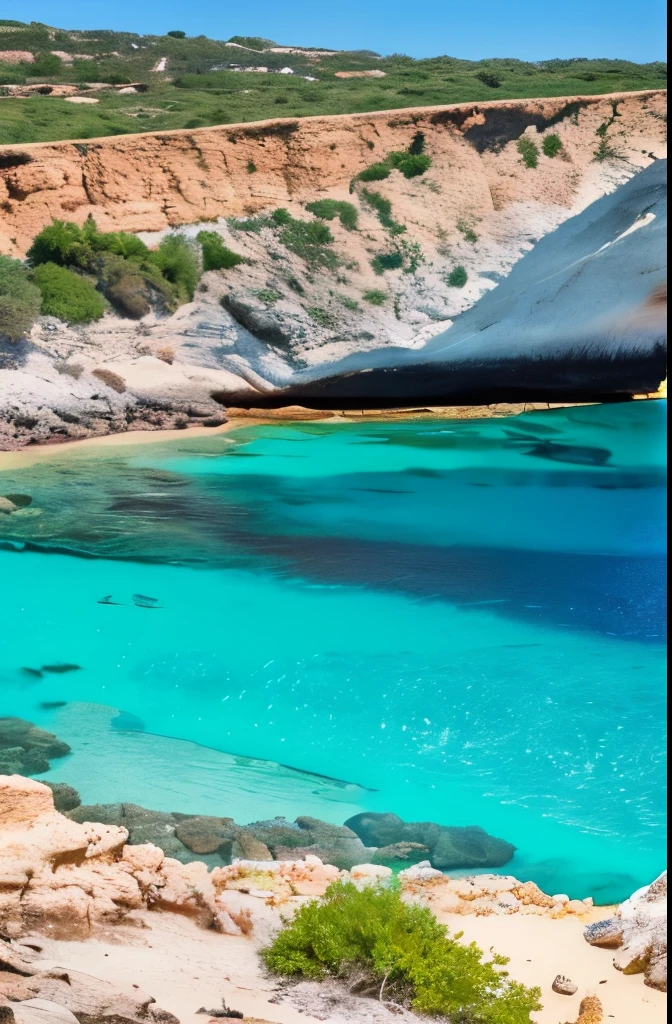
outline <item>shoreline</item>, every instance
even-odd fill
[[[593,401],[585,402],[550,403],[546,402],[504,403],[475,406],[412,406],[388,409],[336,410],[315,410],[300,406],[288,406],[275,409],[228,409],[226,422],[217,427],[192,426],[183,428],[138,430],[97,435],[85,438],[45,444],[30,444],[19,449],[0,451],[0,471],[28,466],[62,452],[77,452],[91,449],[157,443],[190,438],[219,436],[241,428],[281,423],[316,422],[340,424],[366,421],[373,422],[389,422],[442,419],[449,420],[466,420],[514,417],[526,413],[551,411],[556,409],[587,407],[604,403]],[[666,385],[662,385],[658,392],[633,396],[631,400],[665,400],[667,396]]]

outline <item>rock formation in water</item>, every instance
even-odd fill
[[[627,974],[644,973],[644,981],[649,986],[663,991],[667,990],[667,872],[663,872],[653,883],[640,889],[619,906],[613,917],[590,925],[586,928],[585,938],[591,945],[616,950],[613,966]]]
[[[225,405],[381,405],[496,400],[513,385],[523,385],[527,398],[559,372],[563,392],[655,390],[660,382],[660,302],[649,297],[664,276],[658,252],[663,215],[658,183],[640,211],[637,200],[665,152],[664,92],[510,101],[220,127],[88,141],[4,147],[0,169],[0,252],[22,256],[35,233],[54,216],[80,223],[91,213],[101,228],[143,232],[152,245],[166,229],[182,228],[193,238],[205,221],[246,262],[227,270],[205,272],[193,301],[169,316],[153,312],[134,321],[109,312],[96,324],[73,328],[52,317],[40,317],[27,341],[0,345],[0,444],[4,447],[132,429],[223,423]],[[344,226],[334,214],[327,222],[334,241],[318,256],[295,244],[268,215],[280,207],[305,224],[316,220],[306,206],[323,199],[350,204],[359,229]],[[398,168],[379,181],[357,180],[367,167],[412,145],[417,135],[432,163],[427,172],[407,178]],[[553,230],[635,175],[643,181],[598,222],[594,212],[563,234]],[[536,166],[527,166],[520,152],[523,144],[537,149]],[[570,284],[561,276],[575,259],[583,262]],[[543,281],[545,268],[557,275],[557,295]],[[552,157],[542,150],[550,136],[562,144]],[[520,337],[521,311],[535,310]],[[506,276],[527,252],[513,281]],[[631,233],[642,209],[646,223]],[[546,247],[531,261],[545,235]],[[542,312],[552,299],[551,317]]]
[[[50,767],[50,759],[63,757],[70,752],[70,747],[51,733],[42,729],[23,719],[12,717],[1,717],[0,722],[0,774],[36,774],[48,771]]]

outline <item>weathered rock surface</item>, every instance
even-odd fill
[[[617,951],[613,961],[616,968],[626,974],[643,973],[645,984],[662,991],[667,991],[667,872],[663,872],[651,885],[641,888],[620,906],[612,918],[589,925],[583,934],[590,944]]]
[[[70,970],[64,971],[42,957],[42,950],[33,940],[29,946],[7,939],[0,939],[0,1021],[21,1024],[138,1024],[179,1024],[177,1018],[157,1006],[154,999],[136,987],[133,995],[123,993],[109,982]]]
[[[418,822],[406,823],[396,815],[387,813],[383,814],[364,812],[349,819],[345,824],[354,831],[364,843],[370,846],[387,847],[399,843],[417,843],[429,850],[429,859],[433,867],[445,870],[461,868],[496,867],[506,864],[514,855],[515,847],[506,841],[491,836],[479,826],[462,827],[438,825],[432,822]]]

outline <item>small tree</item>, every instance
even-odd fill
[[[467,272],[464,266],[460,265],[454,267],[448,276],[447,281],[448,285],[452,287],[456,287],[460,288],[466,285],[468,278]]]
[[[186,32],[179,30],[172,30],[167,32],[167,36],[172,38],[181,39],[186,38]]]

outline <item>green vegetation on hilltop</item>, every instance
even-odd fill
[[[503,969],[509,960],[496,954],[484,963],[482,951],[473,943],[467,945],[448,935],[446,927],[437,921],[429,908],[403,902],[398,888],[366,886],[360,890],[351,882],[334,882],[321,899],[305,904],[261,954],[268,969],[275,974],[313,979],[329,976],[358,978],[358,990],[370,991],[381,1002],[406,1006],[425,1014],[471,1024],[530,1024],[530,1013],[540,1009],[540,991],[511,980]]]
[[[0,144],[80,138],[252,121],[266,118],[348,113],[484,100],[601,93],[666,87],[666,65],[659,62],[643,65],[617,60],[554,60],[532,63],[507,58],[473,62],[443,55],[418,61],[399,53],[383,58],[366,51],[332,53],[327,51],[270,52],[268,40],[235,36],[228,44],[202,36],[186,38],[177,30],[161,37],[109,31],[66,31],[42,25],[0,22],[0,50],[29,50],[35,58],[34,63],[0,63],[0,95],[5,85],[29,83],[122,84],[141,83],[144,91],[122,96],[116,89],[88,93],[100,103],[80,105],[46,95],[36,95],[27,100],[0,96]],[[384,77],[339,79],[336,71],[384,71]],[[152,70],[164,56],[168,60],[165,73]],[[244,70],[262,65],[270,70],[263,74]],[[295,75],[273,74],[288,65]],[[73,57],[67,61],[53,54],[53,50]],[[410,156],[423,156],[421,149]]]

